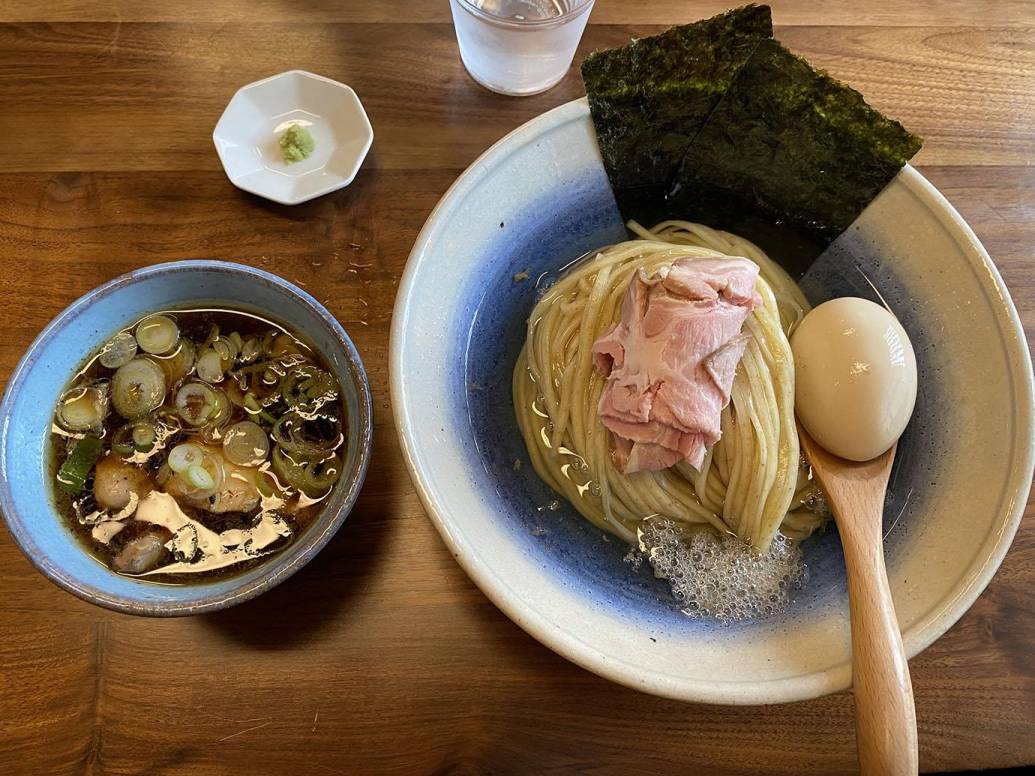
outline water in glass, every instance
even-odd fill
[[[524,95],[542,92],[556,84],[564,75],[570,65],[589,16],[593,0],[450,0],[455,29],[462,60],[472,77],[487,88],[506,94]]]

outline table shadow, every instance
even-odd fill
[[[277,218],[295,222],[306,223],[319,222],[330,213],[339,213],[348,212],[370,198],[377,181],[375,173],[378,163],[378,154],[373,147],[353,180],[343,188],[294,205],[281,204],[254,193],[235,188],[234,195],[249,207],[258,208]]]
[[[382,438],[393,432],[390,426],[375,428],[374,453],[365,483],[353,509],[337,533],[308,564],[282,583],[256,598],[231,608],[199,616],[200,623],[222,639],[240,645],[261,649],[280,649],[312,640],[337,619],[347,615],[350,603],[367,586],[366,579],[377,573],[382,551],[394,529],[385,516],[393,513],[396,487],[390,467],[378,466],[377,449],[390,449],[389,440]]]

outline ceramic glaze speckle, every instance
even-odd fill
[[[258,595],[297,571],[327,543],[344,520],[358,496],[369,461],[372,435],[371,400],[366,375],[358,354],[339,323],[310,295],[274,275],[241,265],[211,261],[186,261],[149,267],[111,281],[80,298],[53,320],[32,344],[8,382],[0,412],[0,499],[10,532],[28,557],[45,575],[85,600],[128,613],[159,616],[192,614],[226,607]],[[322,352],[341,386],[350,430],[343,475],[317,519],[295,542],[245,573],[184,586],[164,585],[117,575],[83,550],[46,494],[53,494],[47,475],[44,455],[57,400],[74,371],[115,332],[154,310],[208,305],[233,307],[281,320]]]
[[[515,131],[478,160],[444,197],[416,243],[397,300],[392,336],[393,405],[407,462],[430,515],[458,560],[490,598],[529,632],[571,660],[620,682],[669,697],[708,702],[753,703],[797,700],[846,688],[850,681],[848,614],[843,562],[836,530],[811,538],[804,547],[812,578],[790,607],[771,619],[728,626],[682,616],[666,584],[622,561],[629,548],[591,526],[534,475],[513,416],[510,381],[540,273],[553,273],[586,250],[625,238],[604,176],[584,99],[556,109]],[[918,357],[920,389],[914,417],[901,442],[885,516],[886,546],[891,586],[909,654],[918,652],[958,619],[991,577],[1014,533],[1032,476],[1032,372],[1013,306],[986,254],[949,204],[917,173],[908,167],[803,278],[802,287],[813,303],[845,294],[884,299],[909,333]]]

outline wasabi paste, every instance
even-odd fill
[[[304,126],[292,125],[281,135],[278,141],[283,155],[284,161],[290,164],[309,158],[315,147],[315,142],[311,134]]]

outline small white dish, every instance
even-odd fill
[[[247,85],[238,90],[228,104],[213,132],[213,140],[223,168],[231,182],[239,188],[282,204],[298,204],[347,186],[354,179],[373,141],[373,130],[358,95],[349,86],[305,71],[292,70]],[[294,163],[285,163],[278,140],[291,125],[303,125],[315,140],[315,149],[308,158]]]

